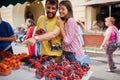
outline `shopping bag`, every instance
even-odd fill
[[[40,42],[36,42],[35,53],[36,56],[39,56],[40,54]]]
[[[79,61],[82,66],[83,64],[84,63],[90,64],[90,57],[86,54],[85,54],[81,56],[77,59],[78,63]]]

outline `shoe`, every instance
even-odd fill
[[[113,67],[113,69],[117,69],[117,67]]]
[[[107,69],[106,72],[115,72],[114,69]]]

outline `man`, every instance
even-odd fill
[[[12,45],[11,47],[11,42],[16,40],[16,37],[13,30],[11,26],[8,22],[2,21],[1,14],[0,15],[0,50],[8,51],[12,53],[13,55]]]
[[[61,48],[61,42],[60,29],[57,25],[56,22],[57,18],[56,13],[58,9],[58,0],[46,0],[45,7],[46,12],[47,16],[43,16],[43,15],[39,17],[37,24],[37,30],[41,30],[46,33],[42,33],[41,35],[36,36],[33,38],[28,39],[25,41],[23,42],[26,43],[28,45],[33,45],[36,41],[40,41],[41,46],[40,53],[41,51],[40,55],[54,56],[55,57],[55,61],[59,63],[61,60],[62,51]]]

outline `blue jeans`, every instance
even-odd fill
[[[75,53],[64,51],[63,50],[63,54],[67,60],[71,61],[69,62],[76,61],[75,54]]]

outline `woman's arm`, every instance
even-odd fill
[[[101,50],[105,45],[109,39],[112,31],[112,28],[108,28],[105,35],[103,42],[100,47]]]
[[[79,24],[82,29],[84,33],[85,31],[86,33],[86,28],[84,24],[78,19],[77,24],[78,22],[78,26]]]

